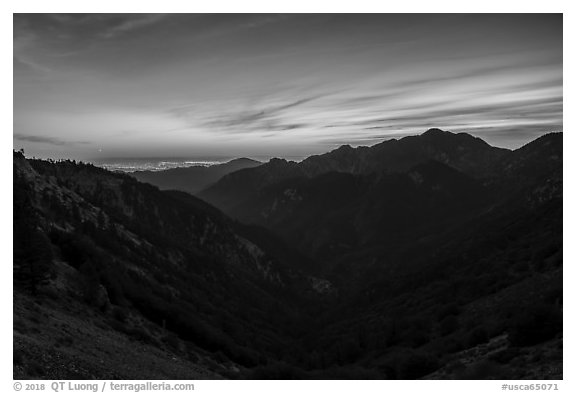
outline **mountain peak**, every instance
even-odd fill
[[[531,145],[533,146],[542,144],[544,145],[548,145],[552,143],[559,143],[561,146],[563,139],[563,133],[561,132],[549,132],[551,133],[544,134],[526,144],[519,149],[521,149],[527,146]]]
[[[425,132],[421,135],[432,136],[443,135],[452,134],[452,133],[448,131],[444,131],[438,128],[430,128]]]
[[[288,163],[287,159],[279,158],[274,157],[269,160],[269,164],[273,164],[280,165]]]
[[[259,163],[261,162],[250,158],[244,157],[239,157],[241,158],[236,158],[231,160],[227,162],[228,164],[233,163]]]

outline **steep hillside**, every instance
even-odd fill
[[[482,140],[464,133],[456,134],[436,129],[431,129],[421,135],[388,140],[374,146],[353,148],[349,146],[343,146],[329,153],[310,157],[300,163],[288,162],[284,160],[275,159],[254,169],[247,169],[224,177],[214,185],[199,193],[200,197],[221,208],[228,214],[235,216],[237,211],[242,210],[244,202],[258,197],[261,190],[268,186],[290,178],[303,177],[313,177],[326,173],[335,172],[365,175],[376,173],[403,173],[416,165],[430,160],[437,161],[476,178],[489,177],[494,171],[493,164],[509,155],[511,151],[490,146]]]
[[[345,147],[329,154],[331,163],[323,168],[281,160],[229,174],[209,190],[228,190],[219,201],[237,201],[228,207],[241,222],[233,221],[213,206],[181,191],[162,191],[129,177],[79,163],[26,160],[20,152],[14,154],[14,297],[15,377],[81,377],[132,378],[149,369],[154,378],[393,379],[439,378],[562,379],[563,244],[562,239],[562,134],[548,134],[514,151],[495,150],[473,137],[433,130],[421,136],[394,142],[408,155],[399,155],[382,170],[359,169],[355,151],[371,151]],[[125,356],[136,356],[139,363],[127,367]],[[376,154],[369,162],[387,162]],[[98,363],[105,356],[113,367]]]
[[[263,189],[255,199],[246,201],[237,211],[236,216],[241,221],[265,226],[279,234],[290,244],[297,245],[300,250],[316,261],[329,262],[344,255],[379,247],[383,248],[416,240],[425,235],[440,230],[450,223],[462,219],[491,201],[490,189],[474,179],[438,162],[430,161],[415,166],[406,173],[360,175],[332,172],[312,178],[304,177],[285,180]]]
[[[507,150],[494,147],[489,145],[481,139],[465,133],[456,134],[438,129],[431,129],[418,136],[410,136],[397,140],[393,138],[370,147],[359,147],[354,149],[349,146],[343,146],[329,153],[310,157],[303,161],[301,165],[306,173],[311,176],[332,171],[361,174],[376,172],[404,172],[419,163],[431,160],[437,161],[476,177],[482,177],[488,174],[486,170],[487,165],[507,154]]]
[[[540,137],[507,155],[494,164],[494,171],[500,175],[494,177],[504,191],[508,193],[516,192],[515,197],[533,205],[548,199],[562,197],[563,137],[562,133],[551,133]]]
[[[207,167],[201,166],[197,166],[182,168],[177,168],[160,171],[137,171],[129,174],[142,182],[149,183],[158,187],[162,190],[170,189],[183,191],[194,194],[215,183],[227,174],[243,169],[256,167],[262,164],[260,162],[246,158],[240,158],[225,163]]]
[[[72,321],[86,314],[99,324],[101,332],[110,326],[143,342],[161,348],[166,345],[176,346],[179,358],[198,357],[198,350],[219,358],[219,363],[231,362],[242,367],[251,367],[277,357],[278,348],[289,347],[294,333],[290,322],[305,317],[300,304],[318,295],[305,276],[290,268],[286,259],[278,264],[274,256],[275,246],[268,244],[261,248],[251,240],[249,231],[232,222],[216,209],[185,193],[163,192],[154,187],[140,183],[128,176],[116,174],[88,165],[71,162],[51,162],[25,159],[21,153],[14,153],[14,274],[16,282],[15,304],[25,304],[44,291],[51,293],[51,301],[44,302],[38,312],[43,315],[64,315],[71,327],[81,321]],[[21,335],[22,340],[29,339],[20,351],[29,354],[34,346],[48,343]],[[27,317],[24,306],[15,308],[16,319]],[[109,337],[109,346],[120,345],[120,339]],[[83,308],[78,304],[84,303],[86,311],[75,314],[70,310]],[[272,310],[276,311],[270,319],[266,317]]]
[[[348,147],[309,160],[323,163],[318,176],[305,171],[306,164],[284,163],[285,176],[267,176],[267,184],[247,191],[251,170],[242,172],[243,187],[237,195],[233,187],[226,190],[228,198],[237,200],[234,205],[223,205],[226,211],[244,221],[266,226],[310,257],[340,290],[340,307],[328,311],[305,339],[309,350],[340,361],[380,364],[379,370],[389,378],[424,377],[442,365],[450,369],[443,376],[462,378],[476,374],[486,378],[502,376],[524,378],[531,374],[509,363],[514,359],[524,359],[526,369],[545,370],[546,378],[561,375],[561,343],[557,335],[561,330],[562,274],[562,134],[548,134],[514,151],[495,149],[472,136],[431,130],[423,135],[377,145],[383,155],[379,157],[375,148],[358,148],[373,155],[370,163],[387,163],[378,171],[359,166],[355,150]],[[489,358],[476,358],[472,363],[454,366],[457,352],[469,350],[501,335],[505,343]],[[233,174],[200,195],[204,196],[233,184],[239,174]],[[539,355],[527,360],[525,353],[547,351],[551,364],[541,363]],[[548,340],[555,342],[550,347],[526,348]],[[262,165],[258,172],[271,171],[273,166]],[[403,147],[394,152],[395,144]]]
[[[515,151],[493,148],[481,140],[466,134],[455,134],[433,129],[420,136],[385,142],[368,148],[343,147],[327,154],[309,158],[300,163],[276,160],[255,169],[249,169],[229,175],[200,195],[243,222],[262,225],[279,234],[286,241],[317,262],[329,267],[331,261],[346,259],[347,254],[358,265],[357,253],[372,256],[382,250],[401,249],[428,236],[435,236],[512,200],[517,203],[528,198],[543,200],[561,194],[562,134],[549,134]]]
[[[229,214],[234,217],[234,211],[241,210],[244,203],[258,196],[259,191],[280,181],[293,178],[305,177],[306,175],[300,166],[295,162],[282,159],[273,158],[267,163],[259,166],[255,168],[240,170],[225,176],[212,186],[198,193],[199,197],[220,208]]]

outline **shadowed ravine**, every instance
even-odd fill
[[[196,197],[181,191],[164,191],[129,176],[75,161],[46,161],[26,158],[22,152],[14,152],[14,379],[171,379],[224,378],[247,379],[562,379],[562,133],[547,134],[515,150],[496,148],[476,137],[433,129],[423,134],[360,148],[345,147],[295,163],[278,159],[217,175]],[[199,190],[199,183],[167,174],[175,184]],[[162,171],[148,181],[162,183]]]

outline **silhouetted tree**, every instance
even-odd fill
[[[30,289],[33,294],[37,294],[38,287],[46,283],[54,273],[53,254],[52,247],[49,238],[41,231],[37,229],[32,229],[28,236],[28,245],[20,255],[20,269],[17,275],[20,280]]]

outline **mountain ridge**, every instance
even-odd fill
[[[183,191],[194,194],[219,180],[222,177],[229,173],[242,169],[255,167],[262,164],[259,161],[244,157],[231,160],[225,163],[209,166],[198,166],[175,168],[159,171],[138,171],[132,172],[129,174],[140,181],[152,184],[163,190],[171,189]]]
[[[241,221],[267,227],[312,259],[328,261],[366,247],[392,245],[394,239],[414,239],[434,227],[440,230],[448,223],[460,220],[467,216],[481,215],[484,210],[490,211],[508,200],[533,202],[538,199],[542,201],[561,196],[562,170],[558,165],[561,161],[562,139],[561,134],[547,134],[514,151],[492,147],[480,139],[467,134],[454,134],[433,128],[422,135],[404,138],[400,141],[384,142],[371,148],[358,148],[342,147],[324,155],[310,158],[315,161],[325,160],[329,163],[323,167],[328,171],[315,176],[310,174],[309,165],[305,159],[302,163],[274,160],[257,168],[231,173],[214,186],[199,195]],[[357,173],[346,157],[359,149],[361,157],[370,156],[364,152],[376,148],[372,156],[396,149],[399,142],[408,145],[397,150],[408,154],[408,158],[400,157],[394,170],[377,171],[368,169]],[[488,158],[468,172],[469,156],[491,152]],[[344,165],[333,165],[334,157],[341,157],[344,151]],[[378,168],[383,161],[378,158],[373,165],[364,168]],[[429,146],[447,146],[447,153]],[[453,155],[460,151],[465,159]],[[334,167],[347,170],[332,171]]]
[[[239,200],[255,198],[261,189],[281,180],[299,177],[312,177],[331,171],[359,174],[369,174],[375,172],[405,172],[418,163],[430,160],[436,160],[475,177],[490,177],[497,169],[493,166],[512,151],[491,146],[481,139],[465,133],[456,134],[438,129],[431,129],[420,135],[388,140],[369,147],[362,146],[355,148],[343,146],[324,154],[309,157],[299,163],[278,159],[273,159],[257,168],[238,171],[224,176],[216,183],[198,193],[200,197],[230,213],[239,205]]]
[[[310,304],[323,298],[305,274],[299,272],[290,260],[299,256],[282,252],[283,263],[278,263],[275,256],[284,246],[273,235],[264,233],[268,240],[261,248],[258,244],[260,238],[207,203],[184,192],[160,190],[124,174],[113,173],[93,165],[66,161],[54,162],[25,159],[22,153],[14,152],[14,271],[16,294],[21,299],[49,291],[55,299],[60,298],[73,309],[87,306],[96,313],[91,319],[102,321],[102,333],[112,341],[113,331],[128,334],[161,351],[176,354],[184,363],[188,356],[204,358],[206,362],[214,362],[213,352],[220,351],[219,362],[228,366],[201,371],[220,378],[227,368],[253,366],[259,363],[258,356],[266,356],[253,345],[266,347],[283,346],[292,328],[271,330],[260,316],[273,308],[284,310],[275,318],[287,321],[304,312],[302,304]],[[264,334],[247,345],[244,330],[248,325]],[[35,344],[19,334],[21,352],[37,351]],[[67,314],[54,300],[45,313]],[[73,315],[65,315],[72,325],[82,323]],[[113,374],[117,379],[135,375],[124,369],[125,374]],[[186,342],[194,345],[189,353],[182,349]],[[27,311],[19,306],[19,318],[25,318]],[[100,367],[89,362],[84,366],[94,370]],[[221,321],[235,328],[228,331]],[[227,306],[213,304],[218,299]],[[167,345],[161,340],[169,340],[172,344]],[[79,287],[77,281],[87,283]],[[33,247],[27,242],[32,237]]]
[[[64,359],[85,375],[121,378],[140,376],[125,366],[119,348],[131,339],[142,371],[160,361],[156,376],[205,378],[344,379],[460,378],[478,374],[482,378],[562,378],[562,134],[549,134],[513,151],[497,150],[469,136],[432,130],[425,135],[385,144],[368,154],[368,148],[343,147],[305,164],[275,159],[266,164],[233,172],[221,178],[229,185],[227,197],[236,201],[223,210],[183,191],[162,191],[125,174],[117,174],[84,163],[29,160],[14,152],[14,199],[15,375],[66,378],[79,375],[53,370],[37,353],[55,345],[48,359]],[[103,338],[104,347],[83,341],[75,331]],[[117,369],[103,369],[96,362],[104,350]],[[67,333],[59,333],[61,320],[67,320]],[[165,362],[176,358],[177,372]]]

